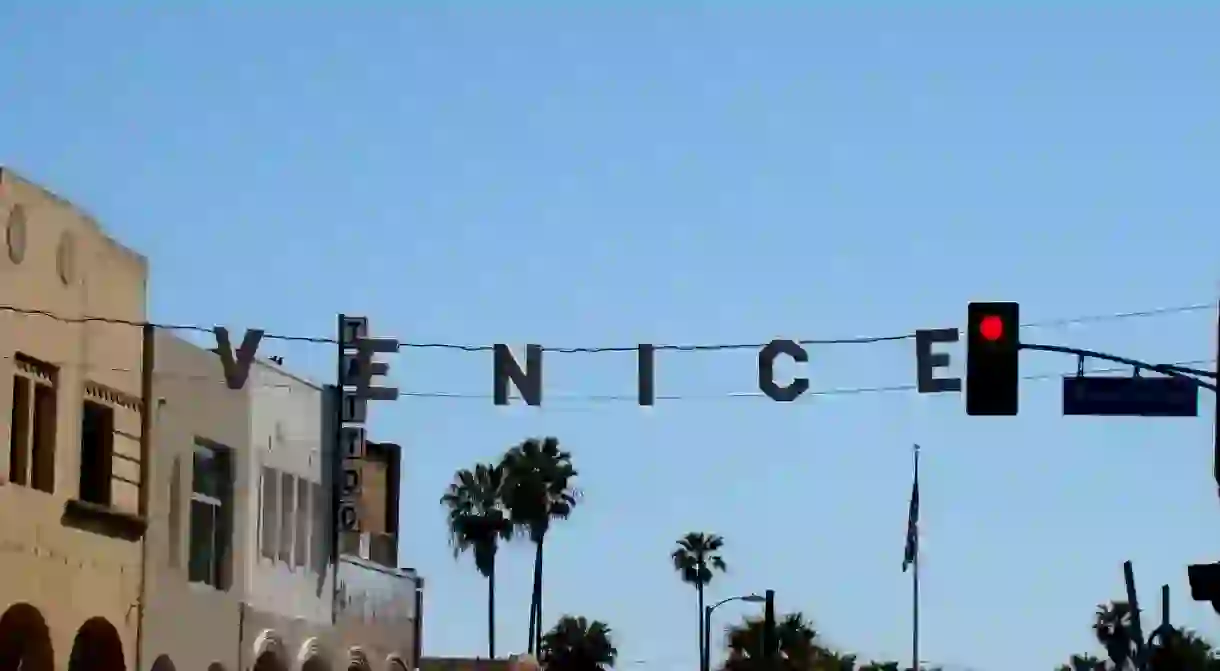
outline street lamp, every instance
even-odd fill
[[[752,603],[765,603],[766,597],[756,594],[746,595],[736,596],[723,599],[710,606],[705,607],[704,618],[702,667],[701,671],[710,671],[711,628],[712,630],[711,619],[713,611],[720,606],[730,602],[737,601]]]

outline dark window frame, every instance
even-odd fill
[[[209,586],[220,591],[227,591],[231,584],[232,567],[231,562],[235,465],[233,450],[227,446],[197,437],[193,444],[190,507],[188,562],[188,579],[191,583]],[[210,455],[208,464],[212,473],[197,473],[200,466],[200,456]],[[206,513],[211,516],[207,518],[210,523],[205,536],[197,526],[204,518],[196,515]],[[209,491],[198,491],[203,484]],[[207,548],[200,547],[198,543],[207,543]]]

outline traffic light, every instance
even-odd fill
[[[1018,383],[1019,305],[1014,302],[973,302],[968,305],[966,400],[966,413],[973,416],[1014,416],[1018,414]]]
[[[1188,565],[1188,579],[1191,590],[1192,600],[1210,602],[1216,612],[1220,614],[1220,563]]]

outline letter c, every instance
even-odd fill
[[[807,351],[793,340],[773,340],[760,350],[758,360],[758,373],[759,389],[774,401],[783,402],[790,402],[795,400],[810,388],[808,378],[796,377],[789,385],[781,387],[774,381],[774,369],[775,359],[781,354],[789,356],[798,363],[807,363],[809,358]]]

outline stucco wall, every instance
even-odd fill
[[[323,392],[318,386],[281,370],[273,363],[258,361],[252,366],[247,387],[252,400],[248,467],[255,476],[250,479],[248,494],[251,504],[246,511],[248,523],[247,544],[254,549],[248,557],[250,584],[247,600],[254,611],[330,625],[333,581],[326,564],[329,550],[319,531],[328,515],[328,500],[311,499],[309,530],[309,558],[305,566],[265,556],[261,550],[261,526],[269,521],[261,519],[261,476],[264,466],[306,480],[315,485],[324,485],[322,443],[323,417]],[[329,489],[322,489],[323,494],[329,497]]]
[[[388,661],[393,654],[409,664],[414,654],[415,624],[415,596],[417,577],[412,570],[384,568],[372,562],[344,556],[340,564],[339,571],[340,585],[336,625],[339,643],[347,649],[358,647],[364,651],[373,669],[385,668],[390,671]]]
[[[157,657],[167,655],[178,670],[203,670],[218,662],[228,671],[237,671],[240,640],[241,601],[246,588],[247,520],[235,512],[247,507],[250,475],[244,456],[249,453],[249,416],[246,392],[226,388],[218,355],[166,333],[159,333],[156,343],[154,442],[151,464],[154,484],[150,494],[147,564],[148,586],[142,671],[149,671]],[[188,581],[190,507],[193,447],[198,437],[225,446],[233,451],[234,498],[233,530],[228,559],[228,587],[224,590]]]
[[[141,543],[66,526],[62,521],[66,500],[79,496],[80,424],[86,381],[97,382],[132,399],[140,396],[141,330],[127,325],[67,323],[47,317],[0,311],[0,480],[9,480],[14,355],[19,352],[56,367],[53,492],[46,492],[14,483],[0,484],[0,575],[0,612],[25,602],[38,610],[49,627],[55,668],[66,669],[77,630],[90,618],[102,618],[109,624],[91,627],[119,640],[127,666],[133,666],[137,633]],[[145,316],[146,261],[108,238],[96,223],[62,199],[4,170],[0,170],[0,277],[0,304],[50,312],[65,318],[93,316],[140,322]],[[138,408],[116,410],[111,509],[137,513],[140,461]],[[24,258],[16,261],[8,246],[10,216],[18,205],[25,214]]]
[[[321,623],[275,613],[269,613],[248,606],[243,621],[243,671],[251,669],[260,655],[266,653],[274,655],[284,671],[303,671],[307,661],[312,658],[322,663],[319,671],[346,671],[346,652],[338,645],[334,630],[329,622]]]

